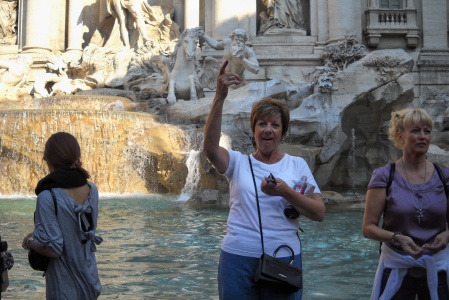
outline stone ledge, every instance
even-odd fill
[[[197,191],[190,199],[186,201],[185,206],[194,209],[212,207],[229,207],[229,193],[221,193],[217,190],[205,190],[203,191]],[[322,196],[326,207],[340,207],[363,208],[365,203],[365,195],[359,194],[350,195],[344,196],[336,192],[332,191],[322,191]]]

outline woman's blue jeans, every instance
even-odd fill
[[[218,271],[218,280],[219,300],[238,300],[242,299],[249,300],[302,300],[302,289],[295,293],[288,293],[268,287],[260,287],[256,285],[254,279],[255,271],[259,261],[259,258],[254,258],[231,254],[221,250]],[[297,267],[302,267],[302,260],[301,253],[295,256],[293,265]],[[286,257],[287,258],[278,258],[289,263],[290,258]]]

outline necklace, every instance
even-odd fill
[[[421,194],[421,193],[417,196],[421,198],[421,203],[420,207],[417,210],[417,219],[419,224],[421,224],[421,220],[424,218],[422,206],[423,207],[424,194]],[[410,190],[412,191],[413,197],[418,208],[418,202],[415,195],[416,193],[413,189],[408,177],[403,158],[401,158],[404,171]],[[426,171],[427,161],[425,164],[424,180],[423,185],[426,181]]]

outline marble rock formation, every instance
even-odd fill
[[[311,74],[311,83],[296,86],[277,80],[272,80],[265,83],[251,83],[247,86],[230,92],[224,106],[221,145],[248,153],[252,151],[249,117],[253,103],[267,96],[285,99],[291,108],[291,123],[286,139],[285,151],[305,157],[311,164],[318,182],[323,186],[351,186],[351,180],[355,180],[355,185],[366,187],[373,169],[396,158],[399,153],[387,138],[386,133],[391,111],[413,103],[414,99],[412,74],[413,60],[404,50],[379,50],[369,54],[335,74],[330,93],[323,93],[313,87],[317,84],[316,77]],[[188,102],[180,101],[167,110],[171,121],[186,124],[196,123],[203,124],[207,117],[214,97],[203,98],[200,102]],[[435,141],[447,144],[447,129],[448,117],[436,119]],[[435,144],[430,149],[429,154],[436,161],[448,165],[448,152]],[[440,114],[438,110],[449,103],[448,98],[444,101],[427,102],[420,104],[436,117]],[[206,164],[204,176],[220,177]],[[351,160],[355,160],[355,168],[350,167]]]

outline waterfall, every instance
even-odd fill
[[[178,201],[188,201],[195,191],[196,191],[201,178],[200,170],[201,148],[203,137],[202,132],[199,132],[196,128],[192,128],[187,131],[187,146],[188,154],[186,164],[188,171],[185,184],[181,191]]]
[[[179,193],[182,189],[179,185],[186,177],[185,154],[186,142],[185,133],[180,127],[157,122],[150,113],[109,110],[97,110],[92,106],[90,111],[82,108],[94,105],[94,101],[75,98],[71,98],[71,102],[67,101],[65,105],[57,104],[67,108],[51,109],[47,106],[43,109],[4,110],[0,112],[0,195],[32,195],[38,180],[48,173],[47,167],[42,158],[45,142],[51,134],[60,131],[69,132],[77,138],[81,147],[83,166],[90,172],[92,181],[96,183],[101,193]],[[50,107],[51,102],[45,102]],[[114,104],[119,100],[113,99]],[[102,107],[109,104],[102,103]],[[81,109],[74,109],[76,105]]]
[[[353,194],[355,194],[355,152],[355,130],[353,127],[351,130],[351,166],[350,170],[351,174],[351,189]]]

